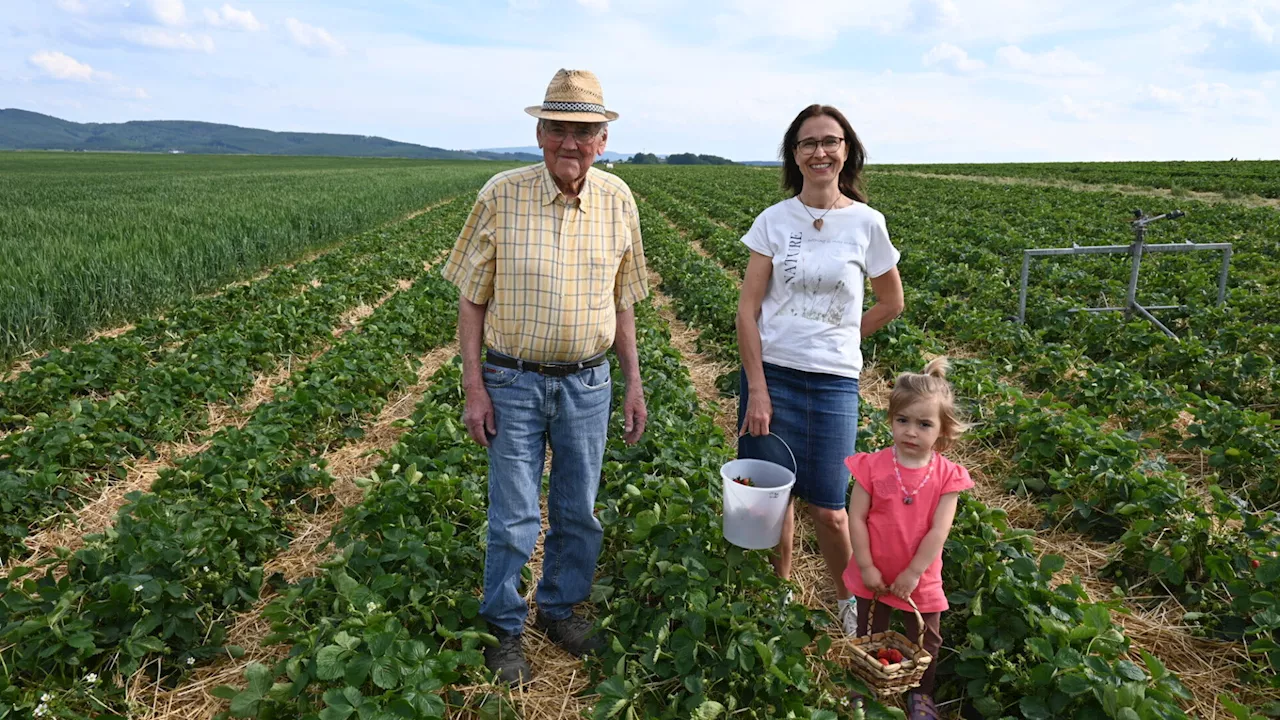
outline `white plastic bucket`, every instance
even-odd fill
[[[765,549],[775,547],[780,540],[786,510],[795,480],[795,472],[773,462],[756,459],[737,459],[724,464],[721,469],[723,485],[723,534],[728,542],[746,549]],[[799,468],[790,447],[778,435],[772,435],[787,448],[794,467]],[[740,484],[734,478],[748,477],[753,482],[751,486]]]

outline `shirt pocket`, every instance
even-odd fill
[[[603,310],[611,307],[614,301],[615,284],[618,267],[618,261],[613,258],[593,258],[587,264],[586,270],[587,274],[586,283],[588,295],[586,299],[586,305],[594,310]]]

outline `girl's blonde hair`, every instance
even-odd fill
[[[951,365],[944,355],[929,361],[922,373],[903,373],[897,377],[889,399],[888,412],[891,419],[904,409],[922,400],[937,399],[941,426],[935,449],[940,452],[948,450],[967,428],[956,412],[953,390],[945,376]]]

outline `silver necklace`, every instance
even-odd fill
[[[806,212],[813,220],[813,226],[816,230],[821,231],[823,224],[823,219],[835,206],[839,201],[840,197],[838,194],[832,205],[823,212],[821,216],[814,218],[807,205],[797,195],[796,197],[797,201],[801,203]]]
[[[914,496],[920,492],[930,480],[934,468],[936,457],[936,453],[932,453],[928,465],[928,469],[923,480],[915,490],[909,493],[905,487],[900,471],[897,450],[895,446],[893,450],[895,475],[903,495],[903,503],[907,505],[913,504],[914,500]]]

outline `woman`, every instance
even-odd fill
[[[902,285],[896,266],[899,255],[889,239],[883,215],[868,206],[860,184],[866,153],[846,117],[834,107],[814,104],[804,109],[789,126],[779,152],[784,163],[783,186],[793,196],[762,211],[743,241],[751,251],[737,312],[737,331],[742,364],[739,409],[739,457],[766,459],[790,468],[791,459],[773,433],[789,444],[799,465],[792,495],[806,501],[837,601],[840,620],[849,612],[851,594],[841,577],[852,556],[846,508],[850,476],[842,462],[854,449],[857,431],[858,377],[863,365],[859,342],[894,319],[903,309]],[[788,506],[781,542],[772,558],[777,574],[789,580],[792,564],[794,510]],[[863,290],[868,277],[876,302],[863,313]]]

